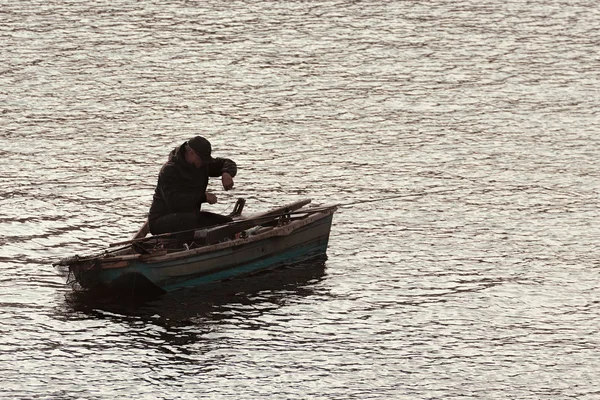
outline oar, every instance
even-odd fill
[[[237,230],[238,232],[249,228],[258,225],[275,220],[283,216],[289,215],[310,214],[321,212],[337,206],[328,206],[326,207],[316,207],[311,209],[287,212],[269,213],[265,215],[247,219],[243,219],[223,224],[210,226],[205,228],[198,228],[160,234],[113,243],[109,245],[111,247],[142,242],[159,239],[163,239],[173,237],[181,234],[193,232],[201,230],[209,233],[217,232],[220,230]]]

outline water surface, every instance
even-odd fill
[[[600,354],[599,216],[600,80],[598,60],[600,6],[594,1],[386,1],[382,2],[154,1],[0,1],[0,156],[0,334],[0,374],[3,398],[294,399],[437,399],[470,398],[533,399],[596,399]],[[240,168],[234,191],[224,192],[216,180],[210,187],[220,198],[211,211],[229,213],[238,197],[246,197],[248,214],[305,197],[315,204],[342,204],[335,216],[327,260],[196,291],[186,291],[143,304],[91,298],[74,293],[51,263],[65,256],[95,251],[112,242],[127,239],[144,221],[160,166],[173,147],[197,133],[210,137],[216,155],[234,158]]]

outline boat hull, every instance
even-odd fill
[[[288,226],[273,229],[271,233],[245,239],[237,239],[208,248],[184,251],[174,256],[140,257],[129,260],[107,261],[102,259],[77,264],[70,267],[78,283],[84,288],[91,289],[100,287],[119,290],[147,289],[157,289],[163,292],[169,292],[188,287],[195,287],[296,263],[326,254],[333,215],[333,211],[320,215],[316,215],[300,223],[292,223]]]

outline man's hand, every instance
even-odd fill
[[[217,196],[212,193],[206,192],[206,200],[209,204],[213,204],[217,203]]]
[[[222,175],[222,183],[225,190],[229,190],[232,188],[233,188],[234,183],[233,179],[229,173],[225,172]]]

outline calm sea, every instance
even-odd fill
[[[600,4],[589,0],[376,1],[0,0],[0,398],[15,399],[600,399],[600,171]],[[75,295],[53,263],[63,257],[95,251],[112,242],[127,239],[145,220],[159,168],[172,148],[198,133],[212,140],[215,155],[233,158],[240,167],[233,191],[224,192],[216,180],[210,188],[220,198],[210,211],[229,213],[237,197],[247,198],[246,212],[253,213],[305,197],[317,204],[342,204],[334,219],[327,259],[197,291],[184,291],[144,304],[127,304]]]

